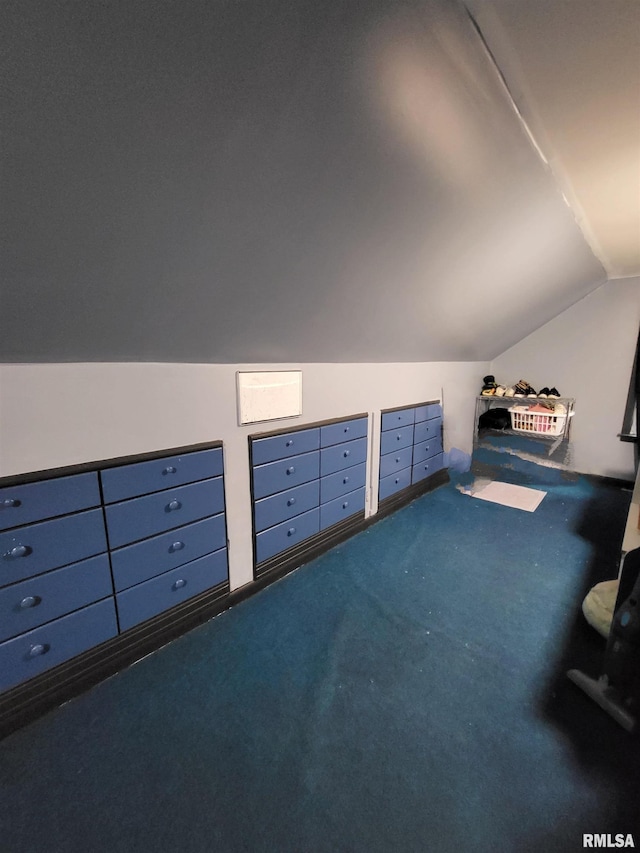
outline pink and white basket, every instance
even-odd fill
[[[565,413],[560,414],[553,411],[545,412],[532,412],[521,407],[513,407],[509,409],[511,419],[512,429],[516,431],[549,436],[559,436],[564,433],[567,414]]]

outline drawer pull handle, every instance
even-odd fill
[[[38,606],[42,601],[41,597],[32,595],[24,598],[20,603],[19,607],[24,610]]]
[[[347,484],[349,481],[349,476],[347,476],[343,478],[343,484]]]
[[[401,440],[401,434],[398,434],[396,437],[397,440]]]
[[[296,527],[292,527],[287,531],[287,535],[290,536],[294,535],[296,531]]]
[[[294,443],[295,442],[291,439],[289,439],[288,441],[287,439],[285,446],[288,447],[292,446]]]
[[[21,544],[16,546],[9,551],[4,554],[5,558],[13,559],[17,558],[26,557],[30,555],[33,551],[33,550],[30,546]]]
[[[172,553],[182,550],[185,546],[185,543],[181,541],[176,541],[171,544],[169,548],[169,552]]]
[[[296,467],[292,466],[286,469],[287,476],[288,475],[295,473],[295,468]]]
[[[4,509],[13,508],[19,507],[21,505],[21,501],[18,499],[13,499],[9,498],[3,500],[0,504],[0,508]]]
[[[177,472],[177,468],[174,466],[169,466],[164,469],[163,468],[162,474],[165,475],[169,474],[173,474]]]
[[[345,501],[342,506],[343,509],[346,509],[348,507],[349,503],[348,501]]]
[[[349,456],[350,454],[350,450],[345,450],[343,454],[343,455],[345,458]]]
[[[293,497],[289,499],[288,498],[287,505],[290,506],[291,506],[295,504],[296,503],[296,499],[297,498]]]
[[[396,463],[399,463],[400,462],[400,458],[397,457],[395,460]]]
[[[167,506],[167,511],[173,511],[178,510],[182,507],[182,503],[178,500],[174,498]]]
[[[187,584],[187,580],[185,579],[178,579],[173,583],[172,588],[175,591],[185,587]]]
[[[50,645],[46,643],[40,644],[41,643],[32,645],[28,653],[28,658],[35,658],[42,655],[46,654],[50,649]]]
[[[398,478],[397,479],[396,477],[395,482],[397,485],[400,481],[400,479]]]
[[[349,426],[347,426],[344,428],[344,432],[347,433],[349,430],[350,429]]]

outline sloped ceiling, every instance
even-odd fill
[[[611,278],[640,275],[640,2],[631,0],[465,0],[520,111],[567,198],[586,237]]]
[[[1,361],[156,361],[227,362],[489,360],[601,284],[607,275],[588,245],[551,172],[532,145],[465,6],[453,0],[325,0],[280,0],[212,3],[208,0],[108,0],[80,3],[11,0],[3,6],[1,58],[3,135],[2,241],[3,258]]]

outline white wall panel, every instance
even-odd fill
[[[572,456],[570,464],[573,469],[582,472],[635,480],[633,445],[619,441],[640,323],[640,277],[610,281],[546,324],[494,360],[490,368],[498,382],[512,384],[521,378],[528,380],[537,391],[544,386],[556,386],[563,395],[576,398],[576,412],[572,425]]]
[[[274,428],[274,424],[237,426],[236,371],[282,369],[282,365],[260,365],[109,364],[0,365],[0,477],[220,439],[224,442],[228,531],[231,544],[229,559],[232,589],[252,579],[250,484],[247,435]],[[285,368],[303,370],[303,416],[281,422],[291,426],[362,412],[371,413],[372,461],[370,476],[377,480],[380,409],[444,398],[445,449],[456,447],[471,453],[475,396],[488,363],[332,364],[293,364]],[[376,510],[375,500],[369,500],[368,513]]]

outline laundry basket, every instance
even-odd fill
[[[559,436],[563,434],[565,429],[565,424],[567,417],[566,413],[559,414],[554,411],[544,412],[532,412],[520,407],[511,407],[509,410],[511,418],[512,429],[515,431],[550,436]]]

